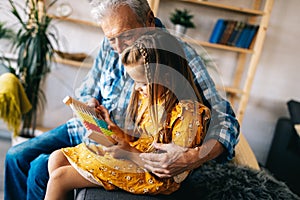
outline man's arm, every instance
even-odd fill
[[[172,143],[166,144],[158,143],[154,144],[155,148],[166,153],[145,153],[139,154],[145,164],[144,167],[159,177],[163,178],[172,177],[181,173],[188,170],[192,170],[199,167],[204,163],[210,160],[214,159],[223,153],[224,149],[223,145],[215,139],[208,140],[200,146],[195,148],[184,148],[179,146]]]
[[[215,152],[222,152],[218,157],[217,155],[218,160],[225,161],[231,160],[234,156],[234,149],[238,141],[239,129],[239,123],[231,106],[229,102],[223,98],[221,96],[217,90],[214,82],[210,76],[204,63],[202,58],[198,55],[196,51],[187,44],[182,42],[186,57],[193,72],[194,76],[195,83],[202,97],[203,102],[206,106],[210,108],[211,112],[211,120],[205,140],[214,140],[218,141],[223,149],[224,150]],[[221,147],[217,145],[213,149]]]

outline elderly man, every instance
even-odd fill
[[[101,48],[92,68],[76,92],[76,97],[81,101],[87,102],[91,106],[103,105],[108,109],[113,120],[121,127],[123,122],[122,115],[126,109],[130,95],[129,90],[123,89],[132,87],[133,81],[126,74],[124,68],[119,59],[120,53],[148,29],[163,28],[162,24],[153,14],[146,0],[101,0],[90,2],[94,7],[92,11],[99,23],[105,35]],[[239,129],[239,124],[229,103],[220,96],[201,59],[191,47],[183,43],[186,56],[194,75],[194,79],[200,93],[206,105],[211,109],[212,117],[206,139],[202,146],[189,149],[174,155],[173,150],[177,148],[171,144],[165,144],[157,145],[156,148],[166,151],[163,155],[151,154],[143,154],[142,158],[147,162],[146,168],[159,177],[169,177],[179,174],[184,171],[198,168],[205,162],[214,159],[225,161],[233,159],[234,153],[234,148],[238,141]],[[5,200],[26,199],[43,199],[49,177],[47,167],[48,158],[50,153],[63,147],[74,146],[82,142],[85,131],[79,119],[73,118],[62,125],[52,130],[19,145],[11,147],[7,153],[5,163]]]

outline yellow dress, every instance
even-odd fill
[[[113,190],[119,188],[132,193],[139,194],[169,194],[179,189],[181,183],[174,178],[159,178],[147,171],[130,160],[116,159],[107,154],[103,156],[94,153],[84,143],[83,143],[76,146],[77,147],[63,148],[62,150],[70,162],[80,174],[90,181],[103,187],[107,190]],[[210,113],[208,108],[198,102],[186,101],[180,101],[173,110],[168,124],[165,124],[170,131],[171,135],[171,141],[176,144],[185,147],[193,147],[200,146],[205,136],[207,124],[210,118]],[[141,136],[135,141],[129,144],[142,152],[147,152],[153,141],[151,120],[147,109],[143,111],[141,120],[139,126],[140,130],[143,130]],[[142,101],[139,111],[141,112],[141,109],[146,101]],[[158,139],[163,141],[165,136],[163,135]]]

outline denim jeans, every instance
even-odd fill
[[[20,200],[24,199],[31,200],[40,200],[44,199],[47,183],[49,178],[48,169],[48,160],[50,153],[58,149],[71,146],[66,124],[64,124],[39,136],[17,145],[10,148],[6,154],[4,174],[4,200]]]

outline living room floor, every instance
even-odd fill
[[[4,165],[5,156],[8,149],[11,145],[11,137],[10,133],[5,130],[1,130],[0,128],[0,170],[1,168],[0,175],[0,180],[1,178],[0,185],[0,199],[4,199]]]

